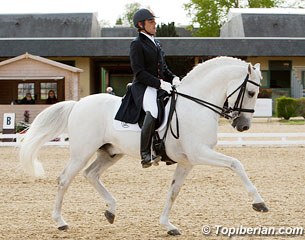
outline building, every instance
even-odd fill
[[[62,81],[64,86],[79,86],[73,90],[77,95],[70,95],[65,87],[61,100],[77,99],[92,94],[104,92],[108,84],[112,86],[117,95],[122,96],[125,92],[125,85],[133,79],[129,61],[129,44],[137,33],[135,29],[125,28],[101,29],[94,13],[87,13],[69,14],[26,14],[0,15],[0,60],[5,63],[11,59],[30,57],[39,59],[43,62],[50,60],[67,66],[59,65],[63,68],[72,68],[79,77],[76,85],[66,83],[70,79],[60,74],[52,77],[62,78],[53,81]],[[159,38],[166,53],[167,63],[174,72],[181,77],[185,75],[198,63],[217,56],[231,56],[238,57],[253,63],[260,62],[264,77],[262,89],[268,89],[267,94],[273,98],[283,95],[301,97],[303,93],[305,67],[305,41],[304,24],[305,10],[280,12],[280,10],[273,10],[251,9],[246,11],[242,9],[232,9],[229,14],[230,18],[221,30],[221,38],[197,38],[191,37]],[[38,83],[45,80],[40,68],[36,68],[37,74],[36,78],[27,78],[17,71],[11,72],[12,76],[4,75],[1,71],[7,64],[0,65],[0,81],[6,86],[5,81],[21,81],[36,84],[35,94],[41,94]],[[23,109],[21,105],[10,105],[18,97],[18,85],[9,85],[12,92],[4,98],[1,93],[0,96],[0,122],[4,111],[14,111],[18,108]],[[46,107],[40,100],[36,106],[27,106],[31,113],[31,120],[37,115],[30,109],[39,108],[37,112]],[[17,121],[22,120],[22,112],[17,115]],[[62,85],[58,84],[57,91],[59,92]]]
[[[262,88],[269,89],[273,98],[283,95],[295,97],[301,97],[304,95],[305,77],[305,67],[304,49],[302,45],[305,35],[305,29],[302,27],[305,22],[305,9],[231,9],[228,18],[228,22],[221,28],[221,37],[232,38],[240,38],[245,39],[249,38],[256,39],[264,44],[261,49],[261,53],[257,53],[256,56],[248,56],[246,61],[256,61],[261,63],[263,71],[262,71],[264,79],[262,83]]]

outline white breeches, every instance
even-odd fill
[[[157,89],[149,86],[148,85],[144,94],[143,101],[143,108],[145,112],[149,111],[154,118],[157,118],[158,114],[157,99]]]

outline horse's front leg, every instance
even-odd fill
[[[169,218],[169,214],[171,209],[184,181],[188,174],[192,168],[192,165],[183,165],[178,163],[173,178],[169,191],[167,195],[166,203],[162,214],[160,218],[160,224],[164,226],[167,230],[169,235],[180,235],[180,231],[174,225],[170,223]]]
[[[240,178],[250,196],[252,197],[253,201],[252,206],[254,210],[261,212],[267,212],[268,210],[265,204],[263,199],[258,192],[256,188],[247,175],[243,166],[240,161],[236,159],[214,151],[208,147],[204,147],[196,157],[190,158],[193,165],[206,164],[216,166],[227,167],[234,171]]]

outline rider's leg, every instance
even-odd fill
[[[158,115],[158,110],[156,101],[157,95],[157,89],[151,87],[147,87],[144,95],[143,102],[143,108],[146,113],[146,115],[143,124],[141,134],[141,150],[140,150],[142,161],[141,161],[143,169],[151,166],[153,162],[150,162],[156,158],[156,157],[151,155],[151,146],[153,134],[155,129],[155,125],[156,119]]]
[[[148,111],[151,113],[152,117],[156,119],[158,116],[157,98],[157,89],[156,89],[152,87],[147,86],[147,87],[144,94],[143,101],[142,105],[145,112],[149,112]]]

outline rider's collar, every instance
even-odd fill
[[[147,37],[156,45],[156,43],[154,38],[155,37],[148,34],[145,32],[141,31],[142,32],[139,32]]]

